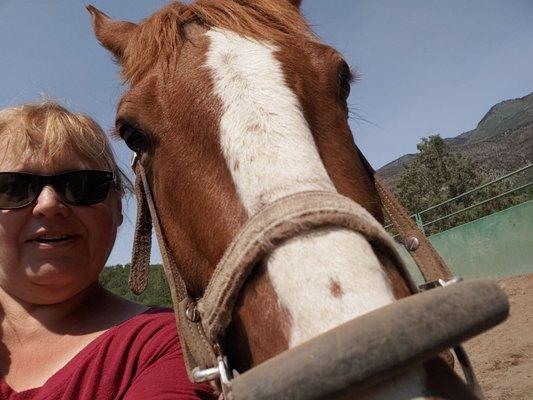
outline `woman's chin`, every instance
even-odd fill
[[[42,273],[38,275],[33,274],[24,278],[24,284],[13,286],[3,283],[2,288],[5,292],[18,299],[34,305],[51,305],[65,302],[72,298],[89,286],[93,282],[86,282],[71,276],[67,276],[47,271],[47,273]]]
[[[43,257],[38,253],[25,253],[20,259],[18,272],[14,272],[3,285],[10,293],[23,300],[36,304],[55,304],[66,301],[97,281],[101,268],[96,265],[98,260],[92,260],[89,253],[81,250],[78,254],[60,257]]]
[[[26,273],[29,278],[33,280],[49,280],[66,279],[67,277],[79,274],[79,267],[72,267],[72,263],[61,260],[55,261],[56,260],[39,261],[26,263]]]
[[[54,291],[69,291],[82,284],[88,280],[87,269],[83,270],[78,267],[73,268],[71,263],[57,262],[43,262],[41,263],[34,263],[27,265],[26,270],[27,279],[35,286],[42,287],[43,289],[48,288]]]

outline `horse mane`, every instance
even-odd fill
[[[186,24],[194,22],[204,26],[230,30],[238,34],[260,40],[266,40],[278,42],[289,37],[300,36],[314,37],[314,34],[298,9],[287,1],[257,0],[197,0],[193,3],[185,4],[180,1],[172,2],[148,18],[142,21],[132,35],[124,52],[124,56],[120,61],[123,79],[127,82],[134,83],[143,77],[157,63],[164,65],[171,65],[172,58],[178,56],[185,37],[183,28]]]

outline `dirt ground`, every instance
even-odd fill
[[[515,399],[533,400],[533,274],[528,274],[500,280],[499,282],[504,291],[508,294],[511,306],[509,318],[503,323],[489,331],[465,343],[465,345],[487,400],[504,400]]]

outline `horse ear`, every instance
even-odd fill
[[[114,54],[116,58],[120,61],[129,40],[133,32],[137,29],[137,25],[131,22],[114,20],[92,5],[87,5],[86,8],[91,15],[93,28],[95,35],[102,45]]]

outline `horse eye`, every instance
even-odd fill
[[[133,151],[138,153],[144,150],[148,147],[148,139],[145,134],[136,129],[132,127],[127,125],[123,125],[120,129],[119,133],[125,142],[128,147]]]
[[[346,101],[349,96],[351,87],[352,75],[348,66],[346,63],[343,63],[340,68],[338,73],[339,85],[339,96],[342,101]]]

